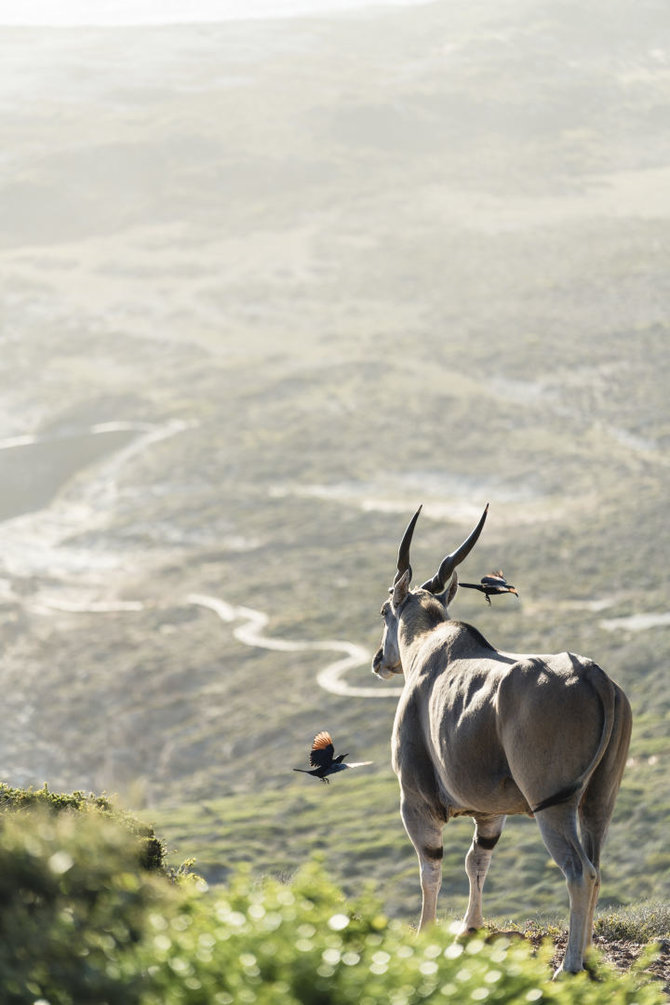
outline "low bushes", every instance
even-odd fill
[[[150,870],[167,870],[165,844],[156,836],[152,827],[141,822],[135,817],[114,805],[109,798],[77,791],[70,793],[52,793],[46,784],[40,789],[30,789],[13,788],[0,782],[0,810],[18,812],[37,809],[46,810],[52,813],[73,812],[80,814],[92,814],[96,817],[114,821],[131,834],[136,840],[138,861],[141,867]]]
[[[554,947],[547,945],[535,956],[523,939],[474,937],[461,944],[441,925],[419,938],[402,923],[386,919],[372,893],[349,902],[312,861],[287,884],[273,879],[255,881],[247,870],[238,871],[226,888],[209,889],[195,877],[172,883],[162,874],[138,869],[135,836],[108,815],[56,813],[43,810],[3,815],[0,830],[0,995],[3,1005],[82,1005],[83,1001],[104,1005],[282,1005],[414,1005],[424,1002],[469,1002],[634,1003],[650,1005],[664,1001],[663,993],[636,973],[616,975],[601,967],[596,981],[584,974],[552,983],[548,964]]]

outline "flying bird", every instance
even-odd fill
[[[474,584],[461,582],[459,585],[463,587],[475,589],[484,593],[487,601],[491,605],[491,595],[500,595],[506,593],[514,593],[518,598],[519,594],[515,587],[507,582],[504,577],[502,570],[498,570],[489,574],[481,579],[479,584]]]
[[[310,753],[309,762],[312,770],[296,768],[292,770],[313,775],[321,779],[324,783],[328,784],[329,780],[326,776],[348,768],[363,766],[374,763],[370,761],[350,763],[344,763],[344,758],[349,754],[340,754],[334,757],[334,747],[332,738],[326,730],[317,734],[313,741]]]

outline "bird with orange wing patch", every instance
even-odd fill
[[[314,738],[309,757],[310,769],[295,768],[292,770],[310,774],[321,779],[324,783],[329,784],[328,775],[350,768],[368,765],[372,763],[371,761],[344,763],[344,758],[349,754],[340,754],[334,757],[334,746],[332,738],[327,731],[321,731]]]

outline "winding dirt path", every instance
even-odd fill
[[[95,424],[80,431],[78,436],[94,436],[120,432],[134,434],[130,442],[98,460],[89,479],[84,482],[76,500],[63,493],[52,503],[0,520],[0,540],[5,546],[5,565],[11,573],[23,575],[39,574],[58,566],[57,556],[68,549],[63,547],[74,526],[95,525],[115,504],[119,473],[128,461],[157,443],[196,426],[194,421],[172,420],[160,424],[138,421],[119,421]],[[185,601],[210,610],[227,624],[238,622],[233,631],[234,636],[245,645],[281,652],[337,653],[341,656],[318,671],[316,681],[325,691],[340,696],[371,698],[397,698],[402,689],[390,687],[349,685],[343,678],[348,671],[370,664],[371,654],[363,647],[347,641],[336,640],[316,641],[274,639],[264,634],[270,619],[261,611],[246,606],[234,606],[219,598],[201,594],[191,594]],[[146,606],[143,601],[94,600],[75,597],[43,597],[33,603],[34,609],[101,614],[140,611]],[[0,450],[28,447],[50,440],[48,436],[26,435],[0,440]],[[70,560],[67,571],[73,573]],[[77,572],[82,563],[75,563]]]
[[[337,640],[314,641],[278,639],[268,638],[263,633],[269,622],[268,616],[262,612],[245,606],[235,606],[215,597],[199,594],[190,594],[186,599],[188,603],[212,610],[224,623],[242,622],[233,629],[233,636],[246,645],[280,652],[340,652],[344,656],[329,664],[317,672],[316,681],[325,691],[340,696],[350,696],[368,698],[397,698],[403,689],[395,687],[372,686],[368,687],[351,685],[342,680],[344,673],[370,663],[371,655],[365,648],[350,642]]]

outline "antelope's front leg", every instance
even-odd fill
[[[469,904],[461,928],[462,934],[479,929],[483,925],[482,902],[483,888],[495,845],[498,841],[506,819],[505,815],[475,819],[475,834],[465,860],[465,868],[469,881]]]
[[[419,931],[435,921],[437,901],[442,879],[442,859],[443,855],[442,834],[444,824],[436,820],[425,805],[417,806],[402,798],[401,805],[401,815],[405,828],[419,858],[421,888],[422,892],[422,908],[419,926]]]

